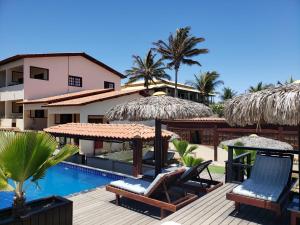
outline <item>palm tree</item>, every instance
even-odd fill
[[[204,160],[201,158],[196,158],[190,155],[190,153],[197,149],[197,147],[198,146],[194,145],[189,146],[189,144],[187,141],[174,139],[172,142],[181,159],[181,162],[186,166],[191,167],[199,164]]]
[[[67,145],[60,150],[59,153],[54,156],[53,154],[58,144],[53,136],[45,133],[30,132],[18,133],[17,134],[10,132],[2,132],[0,135],[0,190],[7,191],[14,191],[15,195],[13,208],[18,216],[23,211],[25,206],[24,185],[25,181],[29,179],[33,183],[37,184],[38,180],[43,178],[47,169],[55,165],[78,152],[78,147],[69,145]],[[8,181],[10,179],[14,181],[13,185],[9,185]]]
[[[252,92],[256,92],[269,88],[274,87],[274,85],[272,84],[263,84],[263,82],[259,82],[256,86],[250,86],[248,90],[249,92],[254,93]]]
[[[229,87],[224,87],[223,90],[223,92],[220,97],[222,101],[225,101],[231,99],[235,96],[236,96],[237,92],[232,89]]]
[[[152,50],[149,50],[145,58],[143,59],[139,56],[133,56],[134,62],[134,66],[130,69],[125,72],[129,78],[128,82],[126,83],[132,83],[138,80],[143,79],[144,79],[144,88],[145,86],[148,93],[149,86],[151,83],[155,83],[155,80],[161,80],[165,79],[169,80],[171,79],[169,75],[164,72],[166,68],[163,63],[162,59],[156,60],[155,59],[156,54],[152,54]]]
[[[283,83],[280,81],[277,82],[277,83],[279,86],[284,85],[290,84],[295,82],[296,80],[291,76],[290,78]]]
[[[220,85],[225,83],[221,80],[219,80],[220,75],[215,71],[209,72],[208,70],[207,72],[196,74],[194,76],[194,80],[192,81],[188,81],[185,83],[192,86],[201,92],[200,93],[202,99],[201,101],[206,104],[208,104],[208,96],[211,94],[215,94],[216,92],[216,88]]]
[[[197,65],[201,66],[201,64],[197,61],[192,60],[191,58],[198,55],[208,53],[208,49],[202,49],[196,48],[197,44],[202,42],[206,39],[199,37],[195,37],[190,34],[190,27],[186,27],[177,29],[175,34],[170,34],[167,42],[160,40],[154,43],[153,43],[157,52],[158,52],[162,55],[162,59],[169,61],[168,64],[169,68],[174,68],[175,72],[175,88],[174,97],[177,97],[178,95],[177,89],[178,73],[181,64],[192,65]]]

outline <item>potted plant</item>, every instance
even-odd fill
[[[59,197],[51,197],[26,203],[24,184],[26,180],[31,181],[33,185],[38,185],[38,181],[44,177],[46,170],[78,152],[78,147],[70,145],[64,146],[55,156],[54,153],[58,145],[58,144],[53,136],[43,132],[24,132],[20,133],[6,132],[0,132],[0,191],[14,191],[14,198],[12,208],[0,210],[0,224],[14,224],[17,222],[22,222],[34,221],[34,217],[46,214],[49,210],[53,210],[57,207],[72,208],[72,202],[66,199]],[[72,210],[67,210],[72,215]],[[40,224],[38,223],[27,223],[30,224]],[[9,182],[10,180],[14,182]]]
[[[172,142],[174,146],[180,157],[180,160],[183,165],[187,167],[191,167],[199,164],[204,161],[203,160],[202,158],[196,158],[189,154],[198,148],[197,147],[196,145],[189,145],[189,142],[182,140],[174,139]]]

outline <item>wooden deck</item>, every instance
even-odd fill
[[[114,203],[115,196],[111,193],[107,192],[103,187],[90,192],[71,197],[70,198],[74,204],[74,225],[97,225],[101,224],[118,225],[134,225],[153,224],[158,225],[168,221],[173,221],[180,224],[206,225],[211,224],[216,225],[222,224],[243,225],[247,224],[251,225],[260,224],[288,224],[288,216],[286,213],[281,220],[278,220],[272,212],[265,210],[249,206],[242,206],[239,213],[235,213],[233,202],[226,200],[225,194],[236,185],[228,183],[210,193],[203,196],[194,202],[167,217],[163,220],[158,220],[159,212],[156,208],[150,207],[146,205],[123,199],[120,206],[116,206]]]

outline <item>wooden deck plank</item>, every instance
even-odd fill
[[[159,212],[141,203],[126,199],[121,199],[121,206],[115,206],[115,195],[105,190],[105,188],[99,188],[92,191],[69,197],[69,199],[73,201],[73,225],[97,225],[101,224],[118,225],[159,225],[167,221],[173,221],[183,225],[195,224],[204,225],[241,225],[272,224],[287,224],[287,216],[283,217],[283,221],[274,220],[274,216],[271,212],[253,207],[242,205],[240,212],[235,212],[233,202],[226,199],[226,193],[236,186],[236,184],[227,183],[212,192],[205,195],[162,220],[161,221],[153,217]],[[221,176],[216,179],[220,180],[224,179],[224,176]],[[154,212],[147,212],[152,210]]]

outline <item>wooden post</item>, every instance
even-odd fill
[[[169,145],[169,143],[167,139],[163,139],[162,142],[162,167],[164,167],[166,165],[167,161],[167,157]]]
[[[283,138],[283,127],[281,126],[279,127],[278,128],[278,140],[280,141],[284,141]]]
[[[133,153],[133,176],[137,177],[138,175],[142,174],[142,143],[141,139],[135,139],[133,142],[134,146]]]
[[[228,161],[227,176],[227,180],[228,182],[232,182],[233,170],[233,148],[232,146],[228,146]]]
[[[218,136],[217,125],[214,125],[213,131],[213,135],[214,151],[214,161],[217,161],[218,159],[218,143],[219,145],[218,140],[219,139]]]
[[[161,174],[162,162],[161,163],[162,156],[161,133],[161,121],[157,119],[155,119],[155,144],[154,148],[155,156],[155,176],[157,176],[160,172]]]

